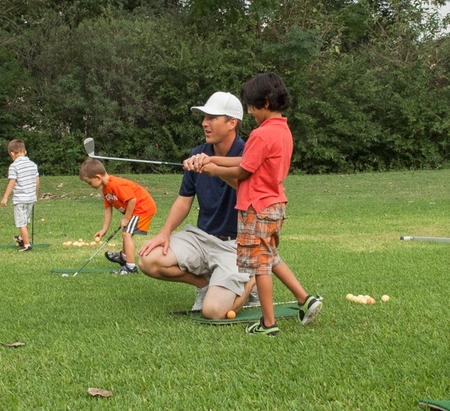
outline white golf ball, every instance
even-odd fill
[[[383,295],[381,298],[382,301],[384,302],[388,302],[390,299],[391,298],[387,295]]]
[[[68,274],[64,273],[60,276],[64,277],[68,277]]]

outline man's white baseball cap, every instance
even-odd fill
[[[195,112],[199,112],[210,115],[216,116],[220,115],[224,115],[241,120],[243,119],[243,107],[239,99],[230,93],[226,92],[216,92],[210,97],[204,106],[195,106],[191,107],[191,111]]]

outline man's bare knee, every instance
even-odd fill
[[[210,286],[206,294],[205,298],[203,302],[202,314],[207,318],[212,319],[224,319],[228,311],[232,309],[236,297],[235,293],[223,287],[217,286]]]
[[[139,267],[142,272],[146,275],[155,278],[160,278],[161,266],[157,258],[151,253],[149,255],[145,256],[140,256],[138,262]]]
[[[202,312],[203,316],[206,318],[214,320],[223,319],[226,317],[226,314],[229,310],[218,304],[205,304],[205,302],[203,303]]]
[[[144,274],[154,278],[159,278],[162,270],[161,259],[162,253],[157,249],[151,251],[149,255],[143,255],[139,256],[139,260],[138,262],[139,268]]]

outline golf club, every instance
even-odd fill
[[[35,209],[35,205],[34,203],[32,208],[31,225],[31,245],[34,245],[34,223]]]
[[[402,236],[401,235],[400,240],[407,241],[419,241],[438,242],[445,243],[450,242],[450,238],[440,237],[430,237],[410,236]]]
[[[146,163],[159,165],[180,166],[184,165],[181,163],[177,163],[161,161],[143,160],[135,159],[121,158],[111,157],[99,156],[95,155],[95,146],[94,139],[89,137],[84,140],[84,146],[87,153],[90,158],[109,160],[123,161],[134,162]]]
[[[79,270],[74,273],[73,277],[77,276],[86,266],[95,256],[117,233],[121,228],[121,226],[115,229],[115,230],[101,245],[96,251],[83,265]]]
[[[169,313],[172,315],[186,315],[199,313],[202,311],[200,310],[183,310],[179,311],[173,311]],[[293,300],[291,301],[277,302],[273,303],[274,306],[291,304],[295,304],[299,302],[297,300]],[[243,308],[241,309],[248,309],[252,308],[256,309],[260,309],[260,305],[253,306],[255,305],[245,305],[241,307]]]

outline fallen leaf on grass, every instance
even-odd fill
[[[55,196],[57,195],[50,193],[45,193],[41,194],[40,198],[43,200],[45,200],[53,198],[57,197]]]
[[[0,342],[0,344],[8,347],[12,347],[17,348],[17,347],[24,346],[25,344],[21,342],[17,342],[9,344],[8,343]]]
[[[111,391],[104,390],[99,388],[88,388],[88,393],[93,396],[110,397],[113,395]]]

